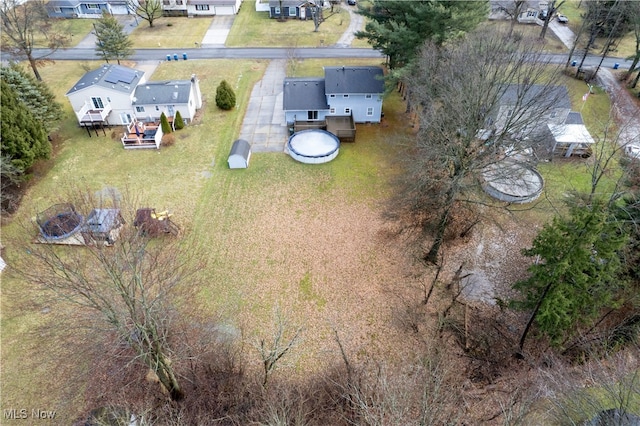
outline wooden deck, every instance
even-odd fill
[[[126,127],[126,130],[121,140],[125,149],[139,149],[150,148],[157,149],[159,148],[162,135],[162,131],[159,123],[143,123],[135,121]],[[138,126],[138,130],[136,132],[136,126]]]
[[[356,134],[356,129],[354,121],[352,116],[327,116],[326,118],[327,126],[326,130],[333,134],[337,136],[341,142],[355,142]]]

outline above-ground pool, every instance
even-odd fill
[[[505,160],[495,163],[485,168],[482,174],[484,181],[484,189],[489,195],[502,201],[513,203],[525,203],[533,201],[541,194],[544,184],[542,176],[534,169],[522,164],[509,160]]]
[[[338,138],[333,134],[323,130],[315,129],[298,132],[289,137],[287,145],[289,155],[296,160],[303,163],[314,164],[326,163],[332,160],[338,155],[340,143]]]

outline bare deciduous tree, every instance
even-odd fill
[[[128,8],[133,11],[134,14],[149,23],[149,27],[153,27],[155,22],[158,18],[162,17],[163,13],[162,2],[159,0],[141,0],[138,2],[134,0],[128,0]]]
[[[197,251],[183,246],[179,240],[167,238],[159,242],[140,235],[133,226],[134,211],[127,202],[121,201],[115,193],[107,199],[100,199],[88,192],[70,198],[77,211],[86,214],[94,208],[119,208],[127,223],[112,248],[99,243],[83,247],[67,247],[50,244],[38,244],[27,247],[28,256],[22,257],[22,262],[16,265],[16,269],[23,278],[50,291],[78,308],[78,312],[85,314],[83,324],[103,333],[109,333],[117,338],[112,345],[122,344],[129,348],[133,356],[128,362],[139,362],[150,369],[172,400],[181,400],[184,394],[180,379],[174,368],[174,349],[172,345],[173,323],[179,317],[173,301],[178,297],[185,299],[195,286],[195,272],[202,268],[202,258],[196,255]]]
[[[272,341],[268,342],[264,339],[260,339],[258,347],[264,369],[263,384],[266,388],[269,377],[282,357],[295,347],[299,341],[302,327],[298,327],[290,337],[290,333],[289,329],[290,327],[279,308],[276,308],[275,318],[276,322],[276,328],[273,334]]]
[[[31,0],[27,1],[13,0],[3,0],[0,5],[0,27],[2,31],[2,50],[9,52],[18,58],[27,60],[37,80],[42,80],[37,66],[42,64],[51,53],[64,46],[68,39],[66,35],[55,32],[52,26],[52,20],[48,18],[44,0]],[[38,38],[43,38],[50,51],[45,56],[34,56],[34,50]]]
[[[460,232],[465,234],[480,218],[475,210],[477,203],[484,202],[478,195],[483,181],[483,173],[487,167],[507,158],[514,163],[528,162],[534,157],[518,155],[530,152],[541,140],[538,132],[541,124],[546,123],[550,110],[562,94],[555,85],[554,79],[558,69],[552,66],[543,58],[540,47],[531,40],[505,40],[504,34],[483,32],[471,35],[461,43],[447,45],[442,48],[431,44],[425,45],[408,80],[411,89],[410,94],[420,120],[420,126],[415,142],[410,142],[401,157],[405,169],[398,179],[396,195],[390,200],[389,218],[404,223],[407,227],[419,230],[423,236],[432,235],[432,242],[423,258],[430,263],[437,263],[439,251],[454,216],[464,217]],[[495,178],[507,178],[508,168],[497,170]]]

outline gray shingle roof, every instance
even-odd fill
[[[325,93],[325,82],[323,78],[285,78],[283,90],[283,107],[285,111],[298,110],[329,110]]]
[[[325,75],[326,94],[382,94],[384,90],[383,72],[380,67],[354,66],[348,67],[324,67]]]
[[[50,8],[55,7],[68,7],[73,8],[77,7],[80,3],[80,1],[78,0],[51,0],[45,5]]]
[[[556,86],[532,85],[524,96],[523,103],[527,104],[537,97],[544,101],[553,102],[553,106],[556,108],[571,108],[571,104],[568,92],[566,86]],[[522,86],[514,84],[508,86],[500,101],[501,105],[514,105],[518,98],[518,91]]]
[[[134,94],[134,99],[132,103],[134,105],[165,104],[188,104],[191,85],[191,80],[172,80],[170,81],[156,81],[148,82],[137,87]]]
[[[582,117],[580,112],[577,112],[573,111],[568,114],[564,124],[584,124]]]
[[[143,71],[130,68],[118,65],[105,65],[97,69],[88,72],[66,93],[68,95],[92,86],[99,86],[108,88],[125,93],[132,93],[144,75]]]
[[[300,6],[308,2],[304,0],[269,0],[269,6],[272,7],[295,7]]]

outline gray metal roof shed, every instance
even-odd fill
[[[248,141],[242,139],[238,139],[233,143],[228,159],[228,164],[230,169],[244,168],[248,167],[251,154],[251,146]]]

